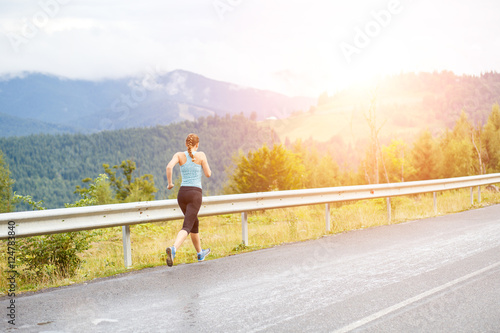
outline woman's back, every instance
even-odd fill
[[[201,180],[202,172],[202,168],[201,164],[196,163],[196,159],[194,163],[186,150],[184,153],[186,159],[185,163],[181,164],[180,165],[181,174],[182,180],[181,186],[192,186],[202,188]],[[196,154],[195,150],[192,155]]]

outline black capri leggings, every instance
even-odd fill
[[[198,233],[199,221],[197,216],[202,203],[202,189],[198,187],[188,186],[181,186],[179,190],[177,200],[180,207],[185,217],[182,229],[188,233]]]

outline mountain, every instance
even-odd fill
[[[75,128],[68,126],[54,124],[48,123],[42,121],[30,119],[25,119],[1,113],[0,114],[0,137],[19,136],[24,136],[32,134],[37,134],[44,133],[48,134],[67,133],[73,133],[77,132]]]
[[[472,123],[483,125],[491,112],[493,105],[500,102],[500,73],[492,72],[482,74],[478,76],[458,75],[448,71],[428,73],[403,73],[382,78],[369,84],[354,86],[331,95],[325,93],[320,96],[318,104],[307,112],[298,112],[285,119],[263,121],[262,126],[271,127],[283,141],[307,140],[311,138],[317,141],[328,142],[333,140],[345,146],[351,145],[362,151],[369,140],[370,131],[366,118],[371,106],[372,98],[374,98],[374,113],[381,143],[385,144],[394,139],[402,139],[411,143],[413,138],[424,129],[429,129],[435,135],[453,127],[463,110]]]
[[[223,116],[243,113],[247,118],[253,115],[258,121],[272,116],[279,118],[285,117],[296,111],[307,109],[315,103],[315,99],[304,97],[291,97],[268,91],[249,88],[210,79],[197,74],[181,70],[177,70],[161,75],[148,75],[142,77],[97,81],[73,80],[37,73],[33,73],[19,77],[0,80],[0,137],[27,135],[37,133],[91,133],[106,130],[164,125],[185,120],[194,120],[202,116]]]

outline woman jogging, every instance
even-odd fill
[[[186,143],[187,151],[176,153],[166,167],[166,171],[169,191],[174,187],[172,180],[172,172],[175,165],[179,163],[181,172],[182,182],[178,194],[177,201],[185,217],[183,225],[176,238],[174,245],[166,249],[167,256],[166,261],[168,266],[172,266],[177,249],[181,246],[189,234],[191,234],[191,239],[197,252],[198,261],[203,261],[210,252],[210,249],[202,249],[199,234],[199,221],[197,215],[202,203],[202,187],[201,183],[202,169],[206,177],[211,177],[211,172],[206,155],[202,152],[197,152],[199,145],[199,137],[195,134],[189,134],[186,139]]]

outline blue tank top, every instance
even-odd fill
[[[201,180],[202,172],[202,166],[193,162],[187,151],[183,153],[185,153],[187,160],[184,164],[180,166],[182,181],[181,186],[192,186],[202,188]],[[193,155],[197,152],[193,152]]]

